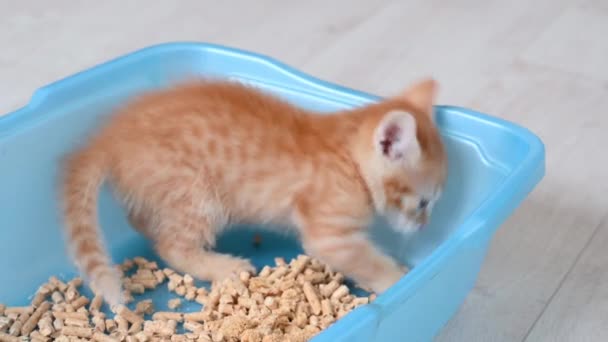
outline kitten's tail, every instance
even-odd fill
[[[72,257],[80,272],[88,281],[90,285],[97,295],[101,295],[108,304],[112,305],[121,304],[123,300],[121,285],[121,278],[117,270],[113,267],[109,256],[105,248],[98,226],[97,203],[99,190],[106,177],[106,155],[103,151],[89,148],[74,154],[67,162],[65,173],[63,194],[65,226],[68,245],[72,253]]]

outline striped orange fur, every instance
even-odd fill
[[[112,304],[121,303],[121,285],[100,237],[96,211],[98,188],[106,179],[123,199],[132,226],[154,242],[158,254],[172,267],[204,280],[219,280],[237,270],[254,270],[249,261],[213,251],[216,235],[229,224],[241,222],[272,223],[297,229],[306,252],[328,263],[365,287],[381,293],[406,273],[404,268],[378,250],[367,238],[366,231],[375,214],[386,215],[398,230],[417,228],[427,221],[433,204],[439,196],[446,174],[445,152],[433,120],[433,105],[437,86],[433,80],[424,80],[398,95],[367,106],[325,115],[304,110],[248,86],[222,81],[197,81],[149,93],[129,103],[80,149],[72,154],[66,164],[63,193],[66,231],[75,262],[95,290]]]

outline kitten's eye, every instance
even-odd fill
[[[423,210],[428,206],[429,202],[427,199],[421,199],[418,204],[418,210]]]

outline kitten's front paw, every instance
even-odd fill
[[[250,261],[246,259],[240,259],[235,263],[234,272],[237,274],[244,271],[254,274],[256,273],[256,269]]]
[[[223,260],[215,265],[214,266],[215,269],[213,273],[214,273],[213,280],[220,281],[234,275],[238,275],[240,272],[245,271],[255,274],[256,270],[249,260],[235,257],[228,257]]]

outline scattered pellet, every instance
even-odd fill
[[[76,319],[72,318],[66,318],[63,322],[64,325],[67,326],[87,327],[89,326],[89,322],[87,318],[87,320]]]
[[[354,296],[350,295],[346,295],[342,297],[341,297],[339,301],[344,304],[350,304],[354,300]]]
[[[279,301],[275,300],[275,297],[266,297],[264,300],[264,305],[270,309],[274,309],[278,308],[279,303],[277,302]]]
[[[110,333],[114,332],[117,328],[117,324],[116,324],[115,320],[111,319],[106,319],[105,322],[106,331]]]
[[[58,318],[57,318],[53,320],[53,326],[55,330],[60,331],[64,326],[63,320]]]
[[[178,284],[173,281],[170,280],[167,284],[167,287],[170,292],[174,292],[178,285]]]
[[[135,278],[133,279],[134,281],[133,285],[138,286],[143,286],[145,291],[145,289],[155,289],[158,284],[156,277],[153,276],[149,278]]]
[[[164,321],[173,320],[177,322],[182,322],[184,318],[183,319],[183,314],[178,312],[157,312],[152,315],[152,319],[156,321]]]
[[[212,341],[215,342],[224,342],[224,334],[218,331],[212,333]]]
[[[337,288],[340,287],[340,283],[334,279],[327,284],[323,286],[320,286],[320,292],[323,297],[328,298],[332,295]]]
[[[121,269],[124,271],[127,271],[134,267],[135,264],[134,264],[133,260],[129,259],[125,259],[121,265]]]
[[[320,314],[322,309],[321,304],[315,290],[310,282],[305,282],[303,286],[304,296],[305,294],[306,298],[312,309],[313,314],[317,315]]]
[[[304,276],[304,280],[313,284],[318,284],[322,283],[326,280],[326,276],[324,273],[316,272],[315,273],[309,274]]]
[[[129,326],[129,323],[127,319],[123,317],[119,314],[118,314],[114,316],[114,321],[116,321],[116,325],[117,325],[116,331],[117,331],[122,334],[127,334]]]
[[[186,273],[183,277],[183,283],[187,286],[193,286],[194,284],[194,279],[191,275],[187,274]]]
[[[65,300],[61,292],[57,291],[54,291],[51,295],[51,299],[55,304],[59,304],[64,302]]]
[[[234,298],[229,294],[222,294],[219,299],[219,303],[226,304],[230,304],[234,303]]]
[[[267,280],[270,281],[275,281],[289,272],[289,270],[287,266],[279,266],[268,276]]]
[[[39,321],[43,314],[50,310],[51,306],[51,303],[46,301],[41,304],[23,324],[21,331],[21,335],[29,335],[37,325]]]
[[[347,310],[342,309],[344,308],[340,308],[336,316],[338,319],[343,317],[344,316],[350,312]]]
[[[5,311],[4,315],[9,316],[7,315],[13,314],[22,315],[20,314],[27,313],[31,313],[33,312],[33,308],[30,306],[23,306],[21,307],[6,307],[4,311]]]
[[[248,284],[250,277],[251,279],[251,275],[250,273],[246,271],[241,271],[239,275],[239,279],[245,284]]]
[[[68,286],[67,285],[67,284],[60,280],[56,277],[55,276],[51,276],[49,279],[49,283],[53,286],[58,289],[62,292],[65,292]]]
[[[194,287],[188,287],[185,295],[184,298],[189,301],[193,301],[196,297],[196,288]]]
[[[146,342],[150,339],[149,338],[145,331],[140,331],[142,332],[136,333],[134,337],[136,338],[138,342]]]
[[[128,330],[128,334],[131,335],[135,334],[141,331],[142,331],[143,325],[144,320],[142,320],[135,323],[132,323]]]
[[[81,296],[79,297],[70,303],[73,309],[76,310],[88,304],[90,301],[87,297],[83,296]]]
[[[76,277],[72,279],[67,283],[68,286],[72,286],[76,288],[81,287],[83,283],[83,279],[80,277]]]
[[[134,335],[130,335],[125,337],[125,342],[139,342],[139,341]]]
[[[89,316],[85,313],[79,312],[71,312],[53,311],[52,313],[55,318],[58,318],[64,320],[68,318],[87,320]]]
[[[89,307],[89,311],[94,312],[95,312],[100,310],[103,303],[103,297],[99,295],[96,295],[91,302],[90,306]]]
[[[342,273],[338,272],[335,272],[332,278],[340,283],[344,282],[345,277]]]
[[[204,328],[203,324],[198,323],[194,321],[185,321],[183,325],[184,329],[185,329],[189,331],[197,333],[202,331],[205,329]]]
[[[162,270],[155,270],[154,273],[154,275],[156,279],[158,284],[165,282],[166,276]]]
[[[188,341],[187,337],[184,335],[172,335],[171,338],[171,342],[179,342]]]
[[[183,283],[183,277],[175,272],[168,275],[167,275],[170,281],[178,285],[184,284]]]
[[[287,264],[284,258],[280,257],[275,257],[277,258],[274,258],[275,265],[278,267],[281,266],[287,266]]]
[[[177,298],[176,298],[168,301],[168,308],[172,310],[175,310],[180,307],[182,303],[181,304],[181,299]]]
[[[263,336],[260,332],[255,329],[247,329],[241,333],[240,338],[241,342],[262,342]]]
[[[358,298],[354,298],[352,302],[353,303],[355,307],[362,305],[368,304],[370,300],[368,297],[356,297]]]
[[[327,299],[323,299],[321,302],[321,307],[323,315],[334,315],[332,303]]]
[[[165,337],[169,337],[175,333],[176,325],[177,327],[177,322],[173,320],[166,321],[145,321],[143,331],[148,333],[157,334]]]
[[[310,260],[310,257],[305,255],[301,255],[296,259],[294,259],[291,263],[292,267],[291,271],[287,277],[288,278],[294,279],[305,269],[308,264]]]
[[[105,321],[106,323],[105,317],[106,316],[100,313],[92,317],[92,322],[94,325],[95,331],[102,332],[103,332],[106,330],[106,326]]]
[[[97,331],[93,333],[92,338],[94,341],[101,342],[117,342],[120,340],[115,338],[98,331]]]
[[[116,309],[116,313],[121,317],[122,317],[128,321],[129,323],[134,324],[139,323],[143,321],[143,318],[138,315],[123,305],[119,305]],[[119,325],[120,327],[120,322]]]
[[[49,291],[44,287],[40,287],[36,294],[31,303],[33,305],[31,306],[37,307],[40,305],[45,301],[49,294]]]
[[[251,298],[258,304],[263,304],[264,298],[264,297],[261,293],[257,292],[253,292],[255,293],[252,293]]]
[[[151,314],[154,312],[154,306],[152,300],[148,299],[149,300],[143,300],[137,303],[136,306],[135,311],[138,315]]]
[[[114,338],[120,341],[126,340],[124,339],[126,338],[125,334],[117,330],[114,330],[111,334],[110,332],[110,337]]]
[[[12,318],[6,317],[0,317],[0,332],[7,332],[14,320]]]
[[[271,268],[268,266],[264,266],[260,272],[258,276],[261,278],[265,278],[269,276],[271,273]]]
[[[26,311],[21,314],[18,317],[13,323],[11,327],[9,329],[9,334],[13,336],[19,336],[21,332],[22,328],[22,327],[29,318],[31,314],[27,311]]]
[[[42,335],[39,331],[35,330],[37,331],[32,331],[29,336],[30,337],[30,341],[35,342],[48,342],[50,339],[50,337]]]
[[[148,262],[148,260],[142,257],[134,257],[132,260],[138,267],[143,268],[147,268]]]
[[[187,321],[202,322],[206,320],[208,316],[204,313],[206,312],[195,312],[191,313],[187,313],[183,315],[184,320]]]
[[[335,322],[335,317],[332,315],[323,315],[325,316],[321,316],[320,323],[320,327],[323,329],[325,329]]]
[[[125,289],[135,294],[142,294],[145,292],[146,288],[143,283],[129,283],[125,284]]]
[[[81,327],[69,326],[64,326],[64,327],[61,331],[62,334],[68,336],[72,336],[84,338],[91,338],[93,334],[93,332],[92,328]]]
[[[308,317],[305,313],[299,312],[297,312],[294,321],[295,325],[301,328],[302,328],[308,324]]]
[[[7,342],[21,342],[21,338],[11,335],[7,334],[3,332],[0,332],[0,341]]]
[[[202,305],[205,305],[207,301],[207,297],[204,295],[197,295],[195,299],[196,302]]]
[[[233,314],[234,313],[234,309],[232,305],[230,304],[221,303],[218,305],[218,309],[217,311],[222,314],[229,315]]]
[[[313,315],[309,317],[309,324],[313,326],[319,326],[319,317],[314,315]]]
[[[70,303],[74,300],[79,296],[79,294],[75,286],[72,285],[68,285],[68,287],[66,291],[65,292],[64,297],[66,301],[66,302]]]
[[[332,293],[330,298],[335,301],[338,300],[343,297],[349,293],[349,290],[347,286],[345,285],[341,285]]]
[[[45,316],[41,318],[38,322],[38,330],[40,334],[47,337],[54,333],[55,329],[53,325],[53,321],[51,316],[49,315],[45,315]]]
[[[186,292],[186,287],[182,285],[180,285],[175,288],[175,293],[180,296],[185,296]]]

